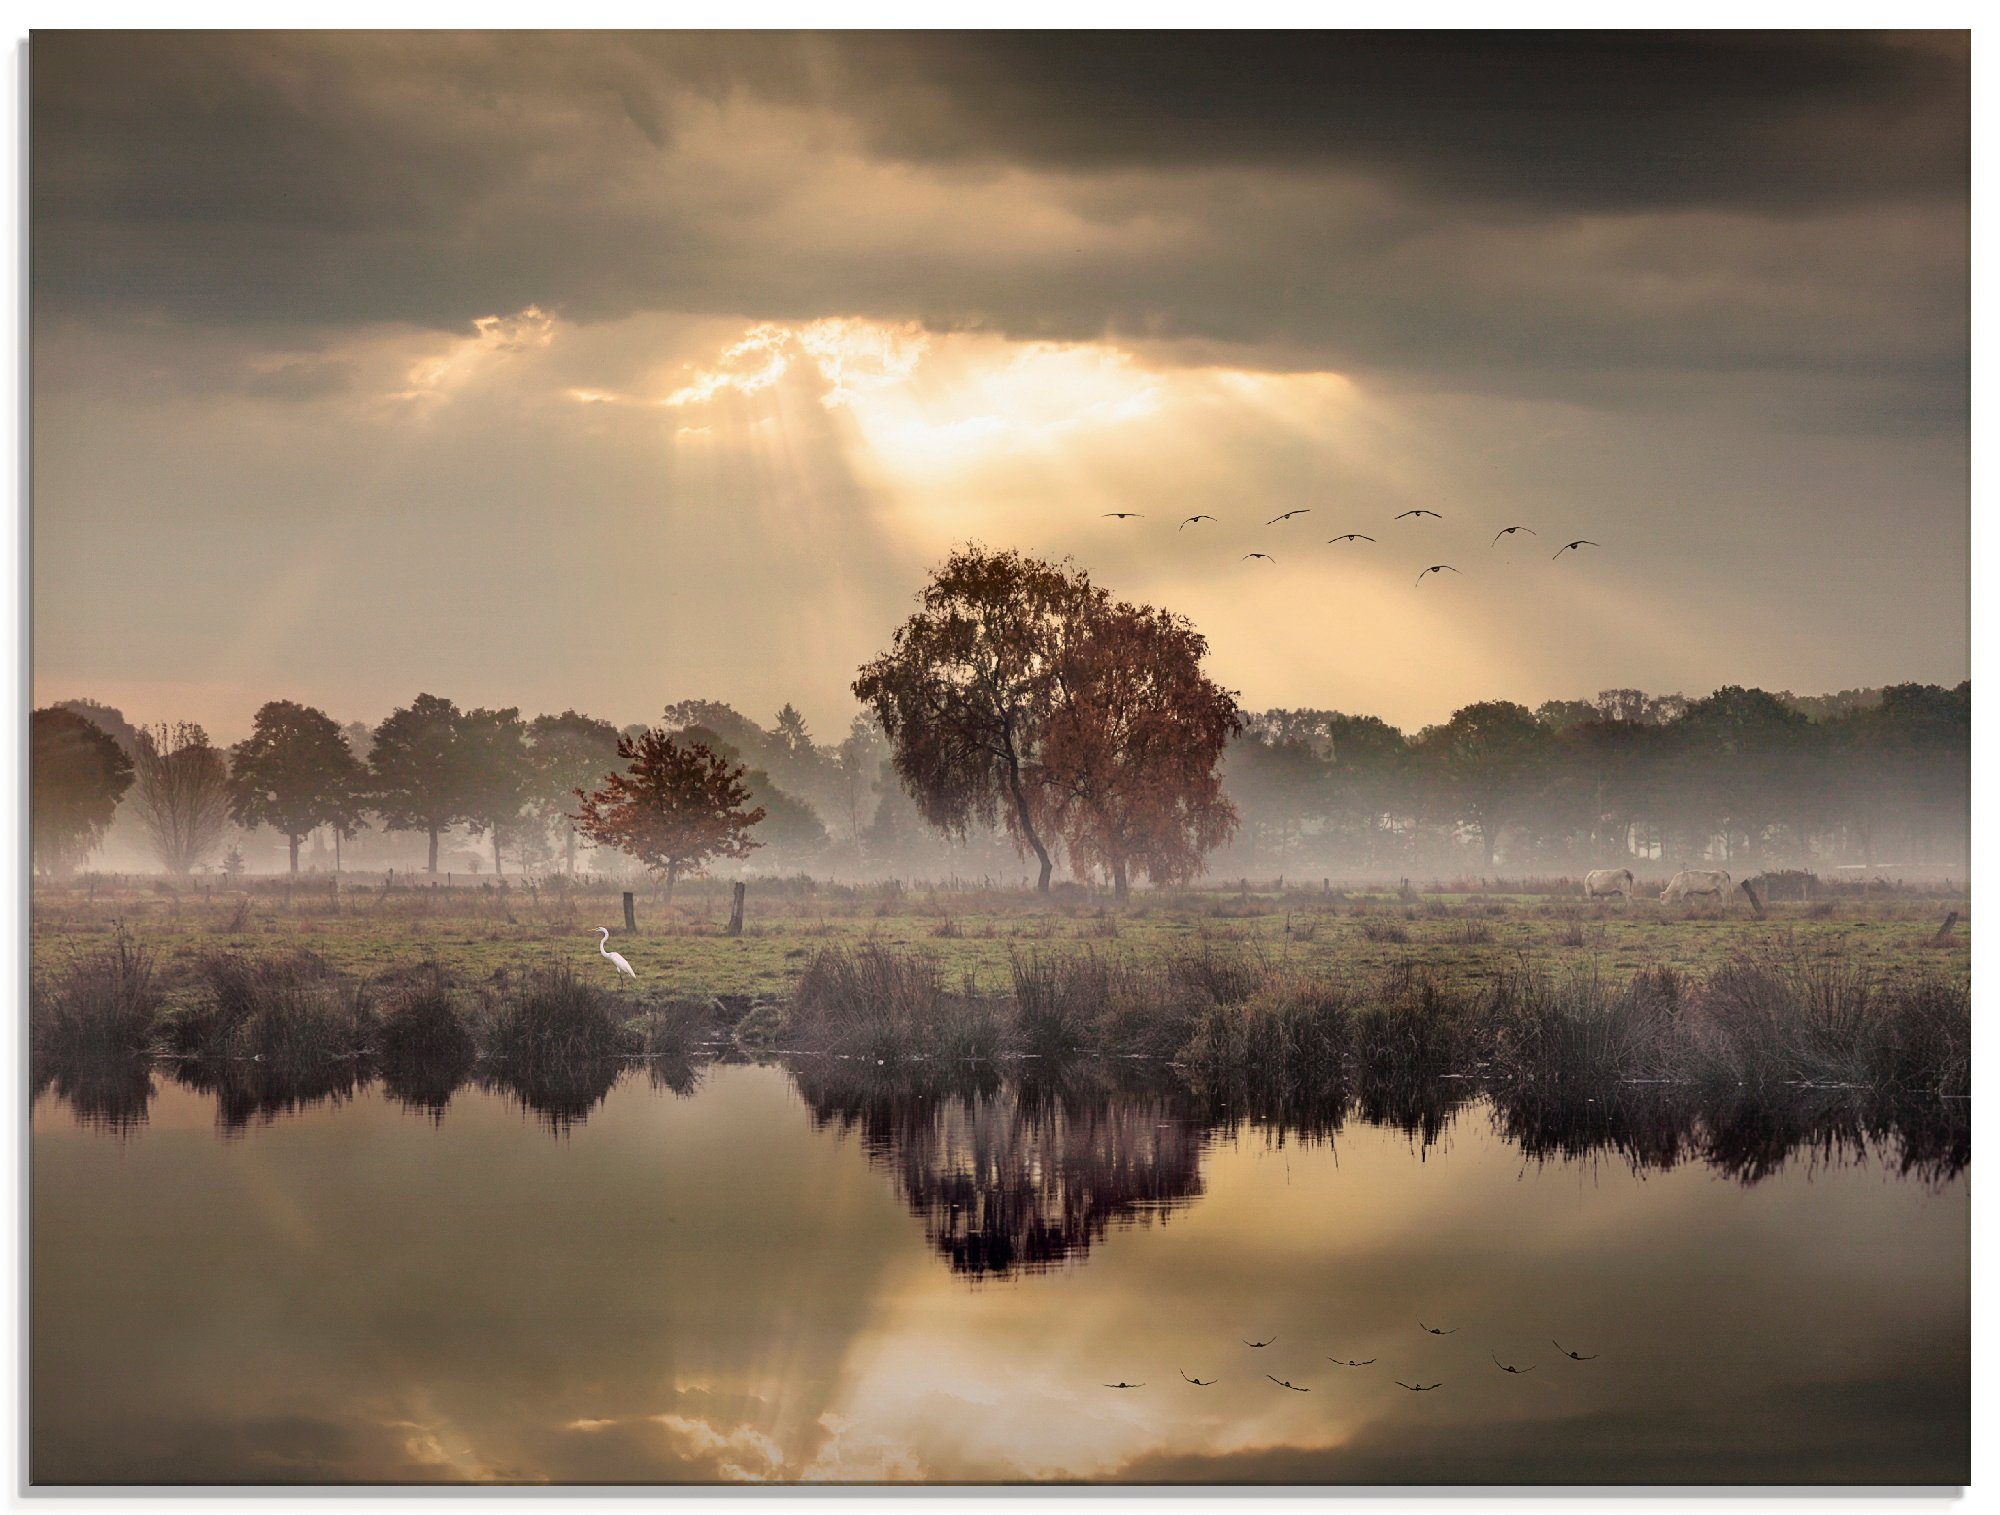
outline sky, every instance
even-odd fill
[[[1472,700],[1575,698],[1615,685],[1698,693],[1731,682],[1806,692],[1968,676],[1968,48],[1963,34],[555,34],[38,34],[31,43],[34,694],[103,699],[136,720],[193,719],[234,740],[263,700],[292,697],[371,723],[417,694],[644,721],[678,698],[721,698],[762,721],[791,700],[825,739],[846,729],[855,666],[884,648],[932,565],[965,540],[1074,560],[1114,593],[1184,612],[1210,640],[1210,671],[1252,707],[1330,706],[1417,728]]]

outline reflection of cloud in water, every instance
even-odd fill
[[[817,1122],[857,1133],[871,1160],[892,1172],[901,1195],[923,1222],[927,1239],[955,1272],[977,1277],[1039,1272],[1085,1256],[1113,1225],[1147,1223],[1187,1204],[1200,1193],[1201,1128],[1165,1095],[1112,1090],[1094,1070],[1071,1070],[1066,1076],[914,1085],[904,1078],[837,1061],[799,1069],[797,1079]]]

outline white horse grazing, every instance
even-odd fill
[[[627,959],[619,952],[607,950],[609,932],[608,928],[600,928],[600,954],[609,960],[618,972],[636,980],[637,975]]]
[[[1728,872],[1720,870],[1684,870],[1675,874],[1660,897],[1663,903],[1685,900],[1697,896],[1715,897],[1719,902],[1725,900],[1733,880]]]
[[[1604,869],[1589,871],[1584,881],[1584,891],[1586,899],[1603,898],[1617,896],[1629,901],[1634,884],[1634,876],[1630,870],[1622,868],[1613,870]]]

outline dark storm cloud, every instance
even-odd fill
[[[847,313],[1031,337],[1207,344],[1240,366],[1394,373],[1420,383],[1635,404],[1689,376],[1832,376],[1860,424],[1938,425],[1962,411],[1965,358],[1967,59],[1963,39],[1861,35],[739,35],[38,35],[33,42],[33,253],[38,316],[159,317],[250,328],[402,322],[445,328],[534,304],[586,321],[656,310],[788,319]]]
[[[1855,34],[1438,33],[862,35],[838,43],[840,101],[867,120],[878,146],[917,158],[998,157],[1068,168],[1283,163],[1387,175],[1431,194],[1552,208],[1629,209],[1666,206],[1801,206],[1965,192],[1969,77],[1962,41]]]

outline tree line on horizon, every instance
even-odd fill
[[[75,872],[119,825],[169,874],[243,866],[237,834],[265,830],[283,838],[293,873],[309,838],[408,863],[397,837],[422,838],[422,867],[437,873],[447,837],[481,838],[496,872],[575,873],[582,846],[597,870],[631,859],[671,884],[717,860],[749,860],[771,872],[1011,877],[1024,859],[1046,890],[1057,862],[1124,895],[1134,879],[1181,884],[1212,868],[1312,874],[1567,870],[1632,862],[1962,867],[1968,845],[1970,688],[1907,684],[1807,698],[1730,686],[1698,699],[1610,689],[1592,701],[1478,702],[1410,735],[1374,717],[1313,708],[1248,714],[1201,669],[1207,643],[1182,616],[1114,599],[1073,566],[968,546],[938,568],[887,650],[858,671],[853,690],[864,708],[838,743],[818,743],[789,703],[767,729],[724,703],[690,698],[666,706],[655,724],[623,727],[574,710],[524,719],[518,708],[467,708],[425,692],[371,728],[286,699],[262,705],[247,739],[223,750],[192,722],[134,727],[115,709],[78,699],[32,712],[33,866],[46,877]]]

